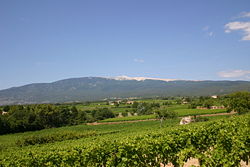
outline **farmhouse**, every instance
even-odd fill
[[[210,106],[209,108],[200,106],[197,106],[196,109],[225,109],[225,107],[223,106]]]
[[[133,101],[127,101],[126,104],[133,104],[135,102]]]
[[[225,107],[223,106],[211,106],[210,109],[225,109]]]
[[[2,115],[4,115],[8,113],[9,112],[2,111]]]
[[[114,105],[116,104],[112,101],[109,101],[109,105]]]
[[[119,104],[123,101],[121,100],[117,100],[116,103]]]

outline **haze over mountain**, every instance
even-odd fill
[[[250,91],[250,81],[194,81],[190,80],[168,79],[162,79],[138,77],[133,77],[121,76],[119,77],[112,77],[108,78],[102,77],[87,77],[66,79],[50,83],[37,83],[6,89],[0,91],[0,105],[13,104],[40,103],[74,102],[72,101],[84,101],[101,100],[105,98],[116,98],[139,97],[171,96],[187,96],[220,95],[242,90],[246,91]]]

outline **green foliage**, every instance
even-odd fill
[[[9,132],[10,130],[9,122],[7,121],[6,116],[0,115],[0,134],[5,134]]]
[[[160,103],[154,103],[156,102],[150,104],[151,108],[160,108]]]
[[[101,108],[97,109],[91,112],[92,116],[97,120],[101,120],[109,118],[114,118],[115,116],[113,112],[112,112],[107,108]]]
[[[127,121],[131,121],[140,120],[155,119],[155,115],[151,114],[152,115],[143,115],[135,116],[127,117],[123,117],[111,118],[100,121],[101,122],[112,122]]]
[[[156,108],[155,110],[151,110],[154,112],[158,110],[167,110],[176,112],[178,115],[179,116],[191,116],[196,115],[213,114],[222,113],[226,113],[226,109],[216,109],[210,110],[192,109],[188,109],[188,105],[173,105],[169,107],[163,106],[160,109]],[[115,122],[122,121],[139,120],[143,120],[156,118],[155,117],[154,113],[149,115],[142,115],[129,117],[115,118],[106,119],[99,122]],[[117,115],[118,117],[118,112]]]
[[[221,106],[223,103],[222,99],[220,98],[214,99],[210,97],[204,96],[206,97],[201,96],[201,97],[192,100],[192,101],[189,106],[189,108],[195,109],[195,108],[199,106],[200,107],[204,107],[209,109],[212,106],[217,105]]]
[[[178,110],[173,110],[177,112],[179,116],[189,116],[198,115],[213,114],[222,113],[226,113],[226,109],[212,109],[214,110],[206,109],[176,109]]]
[[[9,106],[8,113],[0,116],[0,134],[12,133],[30,131],[39,130],[47,128],[58,127],[69,125],[74,125],[86,122],[91,122],[105,119],[114,117],[114,114],[107,108],[102,108],[96,109],[92,111],[89,111],[89,115],[86,111],[79,111],[75,106],[71,107],[63,105],[40,104],[38,105],[21,105]]]
[[[205,167],[209,166],[218,167],[224,166],[231,167],[239,166],[241,160],[245,161],[249,161],[250,155],[250,115],[245,115],[214,122],[200,123],[184,126],[171,130],[170,129],[158,131],[149,131],[145,134],[134,137],[123,138],[123,140],[117,140],[111,135],[109,140],[95,141],[95,144],[82,146],[77,146],[63,150],[57,149],[49,152],[40,150],[34,150],[17,154],[13,154],[9,157],[2,157],[0,160],[0,166],[118,166],[122,167],[129,166],[133,167],[142,166],[161,166],[166,165],[171,162],[175,166],[182,166],[190,158],[198,158],[201,167]]]
[[[10,106],[6,105],[8,106],[4,106],[3,109],[3,111],[8,112],[10,110]]]
[[[156,113],[158,118],[165,119],[172,119],[177,118],[178,115],[177,112],[169,110],[156,110],[155,113]]]
[[[121,113],[123,117],[129,116],[128,115],[128,113],[127,112],[123,112]]]
[[[25,146],[38,144],[53,143],[59,141],[70,140],[77,139],[85,137],[97,135],[96,134],[95,132],[82,133],[70,132],[63,132],[57,133],[59,132],[51,134],[43,135],[36,135],[25,137],[21,139],[17,140],[16,144],[19,146]]]
[[[229,111],[235,111],[239,113],[239,114],[243,114],[249,112],[250,110],[250,92],[237,92],[233,93],[227,96],[227,101],[226,105],[227,105]]]
[[[167,102],[163,102],[163,105],[168,106],[172,105],[174,103],[170,101],[165,101]]]
[[[132,105],[132,108],[137,108],[139,104],[139,103],[135,101]]]
[[[210,107],[214,105],[214,100],[210,99],[208,99],[203,102],[203,106],[209,109]]]
[[[182,100],[178,98],[178,99],[175,100],[176,105],[177,104],[181,104],[182,102]]]
[[[151,114],[153,113],[153,109],[161,107],[160,106],[160,104],[158,103],[148,103],[144,102],[142,103],[138,103],[135,105],[134,106],[135,102],[133,105],[134,105],[133,107],[137,106],[136,107],[134,110],[134,112],[138,113],[138,115],[146,115]]]
[[[205,117],[197,117],[195,116],[192,120],[192,121],[197,122],[204,122],[209,120],[209,118]]]
[[[155,113],[157,114],[157,118],[160,119],[161,125],[160,123],[160,127],[162,127],[163,120],[168,119],[172,119],[177,118],[177,113],[173,111],[165,110],[156,110]]]

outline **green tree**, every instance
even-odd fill
[[[172,103],[171,101],[166,101],[162,103],[164,104],[163,105],[169,106],[173,104]]]
[[[10,110],[10,106],[4,106],[3,109],[3,111],[8,112]]]
[[[214,103],[212,99],[208,99],[203,102],[203,107],[205,107],[209,109],[210,107],[214,105]]]
[[[227,106],[228,111],[234,111],[240,113],[238,114],[243,114],[249,112],[250,110],[250,92],[236,92],[234,93],[233,93],[229,95],[228,94],[228,99],[226,104]]]
[[[135,102],[132,104],[132,108],[137,108],[139,104],[138,102]]]
[[[84,111],[78,111],[78,114],[76,118],[76,123],[79,123],[77,124],[81,123],[86,122],[88,118],[87,117],[87,113]]]
[[[163,120],[168,119],[173,119],[177,117],[178,116],[176,112],[167,110],[158,110],[154,112],[157,114],[157,118],[160,119],[160,123],[161,121],[160,126],[161,128],[162,126]]]
[[[160,103],[151,103],[150,106],[152,108],[160,108]]]
[[[115,117],[114,113],[107,108],[101,108],[93,110],[91,114],[94,119],[97,120],[101,120],[109,118],[111,118]]]
[[[115,107],[119,107],[119,103],[118,102],[114,102]]]
[[[150,104],[146,103],[139,103],[135,111],[137,113],[139,114],[137,115],[145,115],[153,113],[152,112],[151,108],[152,110],[152,108]]]

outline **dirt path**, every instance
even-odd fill
[[[145,120],[136,120],[126,121],[110,122],[103,122],[99,123],[97,122],[91,123],[87,123],[87,125],[102,125],[115,124],[130,123],[140,122],[151,121],[158,120],[156,119],[147,119]],[[195,117],[209,117],[213,116],[228,115],[232,115],[237,113],[235,112],[231,112],[229,113],[224,113],[210,114],[198,115]]]

